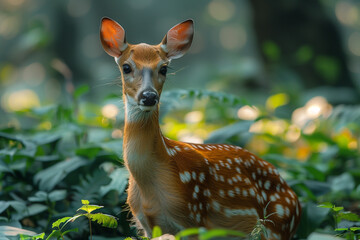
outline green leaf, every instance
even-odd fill
[[[90,204],[88,200],[81,200],[81,203],[85,205],[86,205]]]
[[[86,164],[88,162],[84,159],[79,157],[73,157],[61,162],[56,164],[37,173],[34,178],[35,183],[38,183],[40,189],[46,191],[50,191],[71,172]]]
[[[347,231],[350,229],[348,228],[336,228],[335,231]]]
[[[94,221],[95,221],[104,227],[113,228],[117,228],[118,224],[116,218],[110,215],[105,214],[101,213],[98,213],[94,214],[90,214],[88,215],[91,220]]]
[[[225,142],[232,137],[236,135],[240,135],[242,133],[248,133],[250,126],[255,122],[251,121],[239,121],[239,122],[226,126],[215,131],[211,133],[209,137],[205,142],[208,143],[223,143]]]
[[[65,235],[71,232],[78,232],[78,228],[73,228],[75,229],[70,229],[63,232],[63,235]]]
[[[65,199],[67,195],[67,191],[65,190],[55,190],[53,191],[48,194],[48,199],[49,197],[50,202],[54,202],[59,201]]]
[[[89,85],[85,84],[83,85],[82,85],[76,88],[74,92],[74,98],[77,99],[82,95],[86,94],[89,90],[90,89]]]
[[[4,201],[0,201],[0,214],[7,209],[10,205],[8,202]]]
[[[200,240],[207,240],[215,238],[227,237],[234,236],[240,237],[244,237],[247,235],[239,231],[224,229],[213,229],[202,233],[200,231]]]
[[[333,209],[333,211],[337,212],[342,210],[345,208],[343,207],[335,207],[335,206],[331,209]]]
[[[349,212],[342,212],[338,213],[337,217],[340,219],[342,219],[354,222],[360,222],[360,216],[354,213],[347,211]]]
[[[160,227],[158,226],[154,226],[152,233],[152,238],[156,238],[162,236],[162,231]]]
[[[338,176],[332,178],[330,181],[331,188],[333,192],[341,192],[339,191],[351,192],[355,187],[355,183],[354,179],[352,175],[346,172]]]
[[[65,222],[69,220],[70,219],[72,218],[70,217],[64,217],[60,219],[59,219],[52,224],[52,228],[57,228],[55,227],[60,228],[60,224]]]
[[[82,210],[88,213],[90,213],[95,210],[102,208],[103,208],[103,206],[93,205],[86,205],[88,204],[84,205],[77,210],[77,211]]]
[[[124,192],[126,187],[128,183],[129,172],[128,171],[126,168],[116,168],[110,175],[111,181],[108,185],[100,187],[100,194],[102,197],[112,190],[118,191],[121,195]]]
[[[53,230],[50,235],[46,238],[46,240],[50,240],[51,238],[56,237],[57,238],[61,236],[61,232],[58,230]]]
[[[340,67],[338,59],[332,57],[324,56],[317,56],[315,59],[314,63],[314,67],[317,72],[329,83],[331,84],[335,82],[338,77],[340,73]]]
[[[279,46],[274,42],[272,41],[266,41],[265,43],[264,41],[262,48],[264,53],[267,57],[268,59],[272,61],[276,61],[280,59],[281,53]]]
[[[48,195],[46,192],[42,191],[39,191],[34,194],[36,195],[28,198],[30,200],[28,201],[35,202],[43,202],[47,201]]]
[[[176,234],[175,237],[176,240],[179,240],[184,237],[188,237],[194,235],[198,235],[201,230],[198,228],[190,228],[183,230]]]
[[[329,202],[325,202],[320,204],[316,207],[327,208],[332,209],[333,208],[333,204]]]

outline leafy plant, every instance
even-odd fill
[[[82,211],[85,213],[79,213],[75,215],[72,217],[65,217],[58,220],[52,224],[52,228],[57,228],[51,233],[47,239],[49,239],[52,237],[58,237],[58,240],[60,237],[64,240],[64,235],[68,234],[66,233],[77,231],[77,229],[71,229],[63,232],[64,227],[70,222],[73,222],[80,217],[85,217],[88,219],[90,232],[90,239],[92,239],[92,224],[91,224],[93,221],[98,223],[99,224],[104,227],[113,228],[117,228],[118,224],[116,218],[110,215],[109,215],[102,213],[91,213],[96,210],[104,207],[102,206],[94,205],[90,205],[89,201],[87,200],[83,200],[81,201],[83,205],[76,211]],[[63,225],[60,227],[61,223]]]
[[[344,211],[344,207],[340,206],[336,206],[329,202],[326,202],[319,205],[318,206],[318,207],[331,209],[335,226],[335,231],[337,232],[341,232],[339,235],[346,238],[350,240],[353,239],[357,240],[360,236],[360,216],[356,214],[349,211]],[[339,224],[344,220],[349,222],[344,223],[349,226],[346,227],[339,227]],[[358,225],[355,224],[357,223]]]

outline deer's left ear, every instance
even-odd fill
[[[167,53],[167,57],[170,59],[176,59],[182,57],[187,51],[190,47],[192,42],[194,31],[194,26],[193,21],[190,19],[176,25],[169,30],[163,39],[161,43],[161,48]]]

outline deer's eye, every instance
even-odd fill
[[[167,70],[167,66],[162,66],[159,71],[159,73],[165,76],[166,76]]]
[[[131,66],[129,64],[125,64],[121,67],[123,68],[123,72],[126,74],[129,74],[132,70]]]

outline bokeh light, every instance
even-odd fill
[[[45,69],[43,65],[37,62],[33,63],[32,63],[24,68],[22,75],[22,79],[31,85],[37,85],[41,84],[44,80],[46,75]]]
[[[202,118],[204,117],[203,112],[199,111],[194,111],[187,113],[184,118],[186,123],[197,123],[204,119]]]
[[[4,109],[10,112],[19,111],[29,109],[31,108],[40,106],[40,101],[38,96],[33,90],[27,89],[22,89],[24,90],[20,90],[5,94],[2,98],[1,100],[1,104]]]
[[[240,26],[226,26],[222,28],[221,28],[219,37],[221,45],[226,49],[231,50],[236,50],[242,48],[246,43],[247,39],[247,35],[244,29]]]
[[[350,36],[348,40],[348,47],[351,53],[357,56],[360,56],[360,32],[353,32]]]
[[[235,14],[236,8],[234,4],[231,1],[227,0],[214,0],[210,2],[208,6],[208,11],[210,15],[210,16],[219,21],[226,21],[230,19]]]
[[[292,115],[292,122],[298,126],[302,128],[303,127],[311,120],[313,120],[321,116],[326,117],[330,115],[332,111],[332,107],[327,101],[324,97],[318,96],[309,100],[304,107],[299,108],[294,111]]]
[[[102,115],[107,118],[110,118],[111,119],[116,117],[119,112],[119,110],[117,106],[113,104],[108,104],[104,106],[103,106],[101,110]]]
[[[254,106],[249,106],[247,105],[242,107],[238,110],[237,115],[238,117],[243,120],[254,120],[260,115],[260,111]]]
[[[351,25],[356,23],[358,19],[358,9],[353,4],[353,3],[346,1],[338,1],[338,2],[335,7],[335,13],[338,20],[342,23],[347,25]]]

